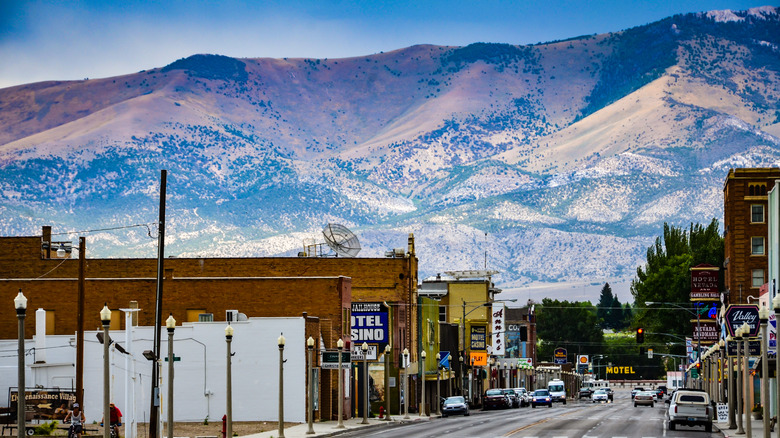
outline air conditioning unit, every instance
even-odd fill
[[[213,322],[213,314],[211,313],[199,313],[198,317],[198,321],[201,322]]]
[[[239,311],[237,310],[226,310],[226,314],[225,319],[228,322],[234,322],[238,321],[239,315]]]

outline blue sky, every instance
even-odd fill
[[[237,57],[296,57],[333,58],[359,56],[392,50],[416,44],[465,45],[475,42],[494,42],[525,44],[619,30],[655,21],[674,14],[720,9],[741,10],[764,5],[777,5],[777,1],[713,0],[709,1],[549,0],[543,1],[461,0],[433,1],[323,0],[221,1],[207,0],[42,1],[0,0],[0,88],[36,81],[93,78],[120,75],[165,65],[177,59],[198,53],[214,53]]]

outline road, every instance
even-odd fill
[[[586,399],[570,401],[565,405],[557,404],[552,407],[524,408],[494,411],[472,410],[470,417],[435,418],[430,421],[421,421],[357,431],[339,436],[395,438],[459,438],[474,438],[511,437],[516,438],[610,438],[623,437],[627,438],[666,437],[723,437],[719,432],[705,433],[703,427],[692,427],[678,426],[678,431],[668,431],[665,419],[665,409],[669,406],[662,402],[652,407],[646,406],[632,407],[629,389],[618,389],[615,394],[615,402],[606,404],[599,403],[595,404]]]

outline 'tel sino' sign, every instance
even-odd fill
[[[386,307],[380,302],[353,302],[351,308],[351,340],[353,344],[361,344],[364,342],[379,345],[382,349],[388,342],[389,319]]]

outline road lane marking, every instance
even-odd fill
[[[520,432],[524,430],[537,425],[542,424],[552,419],[555,419],[567,416],[579,412],[583,408],[579,408],[568,413],[561,414],[546,418],[530,424],[521,427],[511,431],[503,435],[504,437],[508,437]]]

